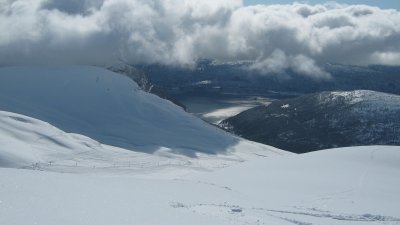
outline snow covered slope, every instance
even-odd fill
[[[204,177],[205,181],[228,187],[239,193],[245,193],[252,198],[252,206],[244,203],[243,208],[263,209],[277,216],[288,217],[294,220],[299,219],[304,224],[351,224],[357,221],[366,225],[368,220],[384,221],[386,216],[396,217],[396,223],[386,222],[390,224],[400,224],[400,177],[400,147],[378,146],[369,146],[367,147],[355,147],[325,150],[301,155],[294,155],[282,158],[271,158],[255,160],[225,169]],[[328,222],[318,222],[319,217]],[[344,220],[339,222],[334,220]]]
[[[0,111],[0,167],[34,169],[59,172],[80,173],[128,173],[132,175],[137,174],[151,174],[156,175],[162,172],[162,177],[166,178],[166,170],[173,178],[177,174],[190,174],[196,171],[208,171],[260,157],[275,156],[288,154],[283,151],[243,140],[224,154],[210,154],[198,152],[195,157],[178,154],[167,148],[161,148],[152,154],[133,151],[102,144],[92,139],[82,135],[65,132],[45,122],[29,117],[9,112]]]
[[[379,146],[329,150],[303,155],[295,155],[278,158],[261,158],[216,171],[203,173],[193,176],[170,179],[146,178],[138,178],[118,173],[103,175],[67,174],[28,170],[0,169],[0,224],[15,225],[26,224],[57,225],[85,225],[89,224],[104,225],[129,225],[133,224],[150,225],[168,224],[179,225],[234,225],[245,224],[258,225],[262,224],[275,225],[311,224],[324,225],[400,225],[400,178],[400,147],[380,147]]]
[[[84,135],[104,144],[150,153],[166,148],[174,152],[193,156],[197,152],[214,153],[225,153],[240,148],[242,144],[246,145],[248,142],[221,131],[217,128],[209,125],[194,116],[189,115],[180,108],[169,102],[139,90],[138,85],[126,77],[100,68],[80,66],[73,67],[12,67],[0,68],[0,110],[12,112],[39,119],[49,123],[66,132]],[[259,144],[258,148],[269,148]]]

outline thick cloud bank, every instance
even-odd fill
[[[322,77],[329,76],[318,66],[325,63],[400,65],[400,12],[395,10],[386,10],[363,5],[352,6],[333,4],[311,6],[306,4],[244,6],[240,0],[0,0],[0,65],[35,63],[55,63],[106,64],[116,60],[122,60],[136,64],[146,64],[159,63],[169,65],[190,65],[199,58],[217,59],[222,61],[241,60],[257,60],[253,68],[261,71],[274,72],[289,68],[306,75]]]

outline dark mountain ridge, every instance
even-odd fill
[[[365,145],[400,145],[400,96],[371,91],[362,90],[349,92],[327,92],[305,95],[297,98],[273,101],[269,106],[261,106],[248,110],[228,119],[219,124],[226,129],[248,139],[297,153],[301,153],[329,148]]]
[[[253,62],[219,63],[203,60],[198,63],[194,68],[178,68],[167,66],[154,65],[146,66],[136,66],[146,74],[148,81],[155,87],[160,88],[173,95],[189,94],[193,95],[216,94],[253,95],[272,97],[277,98],[299,96],[305,94],[327,91],[339,91],[370,90],[400,95],[400,67],[390,66],[360,66],[329,64],[324,64],[323,69],[331,75],[331,79],[320,79],[299,74],[289,70],[283,71],[279,73],[270,73],[264,74],[254,70],[250,69]]]

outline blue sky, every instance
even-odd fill
[[[382,8],[393,8],[399,10],[400,10],[400,0],[336,0],[336,2],[348,4],[365,4],[369,5],[378,6]],[[243,0],[246,5],[259,4],[285,4],[294,2],[294,0]],[[301,0],[297,0],[297,2],[302,2],[312,4],[324,3],[328,1],[326,0],[309,0],[305,1]]]

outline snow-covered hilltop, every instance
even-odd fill
[[[77,67],[63,67],[43,68],[39,67],[11,68],[0,68],[0,151],[0,167],[38,168],[46,170],[84,172],[88,168],[96,168],[95,172],[102,168],[120,167],[131,171],[142,167],[177,166],[189,164],[196,169],[210,169],[239,162],[253,157],[288,154],[286,152],[267,146],[247,141],[224,132],[187,113],[179,107],[154,95],[141,91],[133,81],[125,76],[95,67]]]
[[[359,90],[348,92],[325,92],[307,95],[292,99],[278,100],[267,106],[260,106],[241,113],[222,122],[221,125],[246,138],[298,153],[329,148],[363,145],[400,145],[400,96],[371,91]]]
[[[140,152],[130,149],[124,149],[104,144],[83,135],[72,133],[67,133],[43,121],[15,113],[0,111],[0,167],[27,169],[58,172],[99,174],[107,173],[136,175],[141,174],[151,174],[155,176],[160,173],[165,177],[187,174],[202,171],[211,171],[257,158],[264,157],[287,155],[288,153],[278,149],[242,140],[235,146],[229,149],[224,153],[206,153],[198,152],[194,155],[176,152],[172,149],[162,147],[151,154]],[[193,153],[191,149],[187,149],[188,153]],[[157,138],[157,134],[151,137]]]
[[[234,149],[244,141],[207,124],[201,120],[188,114],[175,105],[156,96],[142,91],[138,88],[137,84],[127,77],[100,68],[78,66],[74,67],[55,67],[51,68],[31,67],[20,67],[0,68],[0,110],[26,115],[49,123],[66,132],[79,134],[87,136],[101,143],[143,152],[151,153],[163,148],[167,148],[175,152],[188,155],[192,155],[198,152],[213,153],[211,154],[224,153]]]

